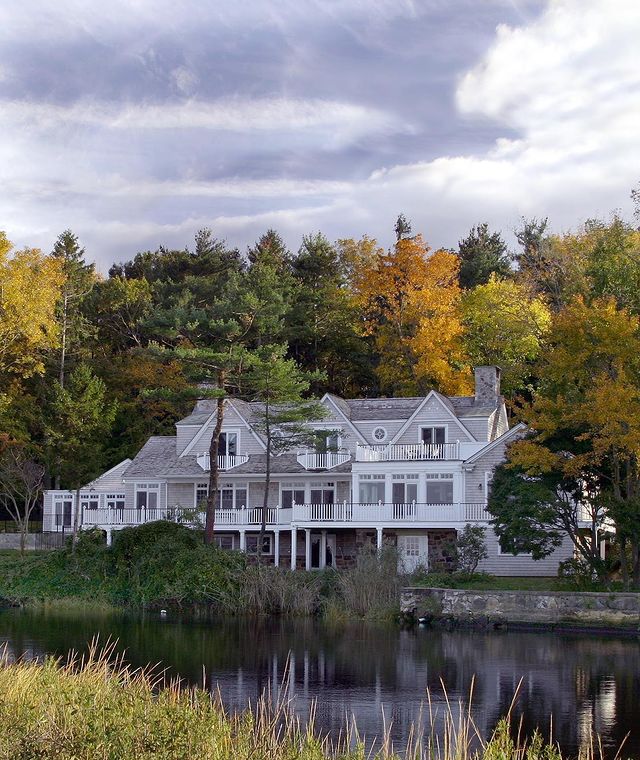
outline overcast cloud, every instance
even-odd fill
[[[127,259],[139,250],[191,244],[195,230],[204,225],[243,249],[269,227],[278,229],[294,251],[304,233],[321,230],[331,238],[372,235],[388,246],[397,214],[402,210],[434,246],[454,246],[474,223],[485,220],[508,235],[522,215],[548,215],[555,229],[566,229],[619,208],[631,217],[629,190],[640,181],[640,4],[635,0],[251,0],[233,5],[223,0],[112,0],[108,4],[78,0],[24,0],[0,5],[0,158],[4,191],[0,199],[0,226],[16,244],[50,249],[59,231],[71,226],[104,272],[112,261]]]

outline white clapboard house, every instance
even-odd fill
[[[456,534],[468,523],[487,525],[488,557],[480,569],[499,575],[555,575],[559,561],[573,554],[569,540],[549,558],[535,562],[526,554],[502,553],[486,512],[487,491],[495,466],[503,459],[506,446],[523,432],[522,424],[510,428],[500,388],[500,370],[486,365],[475,369],[475,396],[448,397],[434,391],[421,398],[344,399],[327,393],[322,400],[328,415],[320,422],[310,424],[318,432],[316,449],[288,452],[272,458],[266,537],[262,552],[279,566],[304,568],[349,567],[364,544],[396,543],[406,569],[421,565],[443,569],[450,567]],[[193,521],[208,492],[210,438],[215,422],[215,401],[198,401],[192,413],[176,424],[176,436],[152,436],[133,460],[125,460],[80,490],[79,523],[82,528],[104,528],[110,541],[114,530],[156,520]],[[265,443],[253,424],[257,405],[229,398],[219,445],[220,485],[215,529],[217,542],[224,548],[256,553],[265,485]],[[51,490],[44,497],[44,531],[70,531],[74,521],[75,493]]]

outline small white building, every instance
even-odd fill
[[[488,556],[479,569],[498,575],[555,575],[560,561],[573,555],[570,539],[547,559],[535,561],[528,555],[503,554],[490,526],[486,505],[488,488],[494,468],[504,457],[505,447],[525,430],[521,424],[510,429],[500,386],[500,369],[490,366],[475,368],[475,396],[450,398],[432,390],[425,398],[344,399],[327,393],[322,400],[328,415],[321,421],[309,425],[318,432],[316,448],[272,457],[267,532],[263,552],[277,565],[304,568],[351,567],[359,549],[368,542],[378,546],[389,540],[397,545],[406,569],[420,565],[444,569],[451,565],[451,549],[457,534],[468,523],[487,525]],[[126,460],[80,490],[79,523],[82,528],[100,527],[106,531],[110,541],[113,530],[161,519],[192,523],[208,492],[209,448],[216,415],[215,401],[198,401],[192,413],[176,424],[176,436],[152,436],[133,460]],[[216,541],[224,548],[256,553],[265,485],[265,442],[254,426],[257,405],[229,398],[219,445],[219,495],[216,513]],[[76,494],[68,491],[46,491],[44,502],[44,531],[72,530]]]

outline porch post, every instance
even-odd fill
[[[377,536],[377,548],[379,552],[382,549],[383,537],[383,529],[382,527],[378,527],[376,528]]]
[[[296,570],[297,548],[297,530],[295,525],[291,525],[291,570]]]
[[[311,568],[311,529],[305,527],[305,568],[308,572]]]
[[[245,552],[246,550],[246,532],[245,530],[241,530],[239,531],[240,539],[240,551]]]
[[[320,569],[325,569],[326,565],[326,559],[327,537],[327,531],[323,529],[321,532],[320,551],[320,557],[319,559]]]
[[[112,531],[109,527],[106,530],[106,543],[109,548],[112,544]]]
[[[279,568],[280,554],[280,530],[276,528],[274,535],[274,566]]]

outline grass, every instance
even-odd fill
[[[570,580],[556,577],[500,577],[482,573],[467,575],[455,573],[429,573],[416,576],[411,582],[412,586],[431,588],[454,588],[472,590],[498,591],[502,590],[531,591],[575,591],[576,587]]]
[[[286,702],[274,703],[266,695],[255,709],[232,715],[225,711],[219,699],[200,689],[188,688],[175,681],[165,685],[161,671],[128,669],[121,661],[109,662],[113,649],[99,652],[93,646],[86,659],[11,662],[5,653],[0,659],[0,758],[57,758],[61,760],[92,760],[96,758],[154,760],[360,760],[390,760],[396,758],[388,736],[379,738],[377,747],[366,749],[354,726],[345,727],[341,740],[333,743],[315,733],[312,719],[303,727]],[[443,735],[425,735],[415,726],[405,758],[414,760],[563,760],[557,747],[546,744],[538,733],[528,741],[511,735],[509,714],[500,719],[492,736],[485,740],[476,730],[469,709],[449,707]],[[594,756],[593,746],[579,756],[585,760]]]

